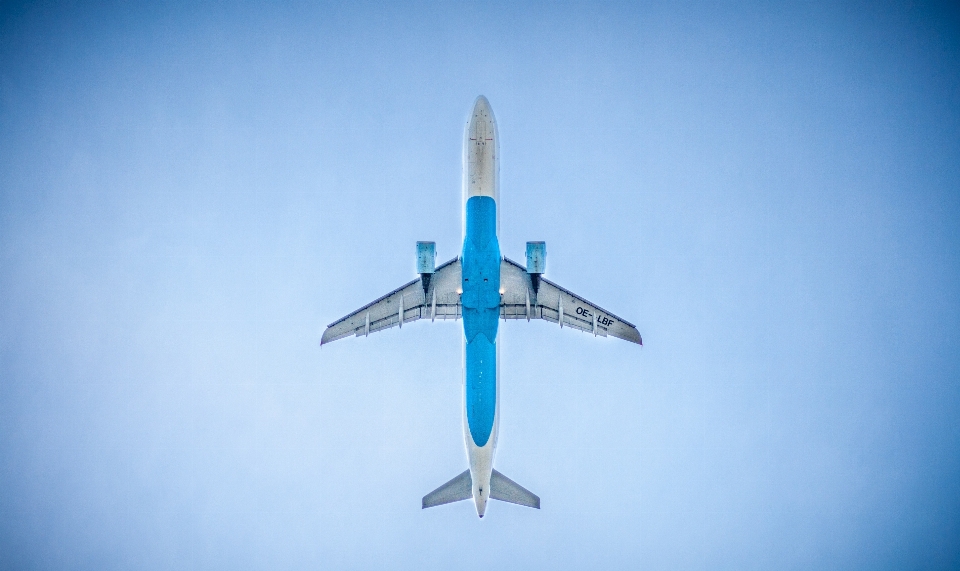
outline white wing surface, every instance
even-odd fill
[[[353,335],[362,336],[420,319],[458,319],[461,314],[460,300],[461,268],[459,257],[440,265],[431,276],[425,291],[421,278],[414,280],[329,325],[324,332],[321,341],[321,345]]]
[[[523,266],[504,257],[501,266],[501,287],[503,291],[500,310],[502,319],[541,319],[600,336],[612,336],[642,345],[642,338],[634,325],[548,280],[540,278],[536,293],[533,287],[532,277]]]

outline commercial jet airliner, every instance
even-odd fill
[[[488,100],[481,95],[475,102],[464,134],[463,159],[464,235],[461,256],[435,267],[435,242],[417,242],[417,269],[420,277],[329,325],[322,335],[321,345],[352,335],[361,336],[422,319],[462,319],[464,335],[464,402],[463,431],[470,468],[422,498],[422,509],[473,498],[478,515],[483,518],[489,498],[539,509],[541,499],[493,468],[500,415],[498,319],[540,319],[603,337],[612,336],[643,345],[637,327],[542,277],[545,270],[546,253],[545,242],[526,242],[526,267],[502,256],[499,244],[499,140],[496,122]]]

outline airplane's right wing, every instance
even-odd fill
[[[504,257],[501,266],[501,287],[503,291],[500,311],[502,319],[541,319],[604,337],[612,336],[642,345],[642,339],[636,327],[632,324],[552,282],[541,277],[537,289],[533,285],[533,279],[523,266]]]
[[[458,257],[437,267],[424,288],[422,279],[416,279],[404,285],[329,325],[324,332],[321,339],[321,345],[352,335],[363,336],[412,321],[422,319],[457,319],[461,316],[460,295],[461,265]]]

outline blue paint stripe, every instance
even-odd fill
[[[491,434],[495,417],[496,405],[496,346],[483,335],[478,335],[473,341],[467,344],[466,353],[467,376],[466,382],[467,418],[472,438],[477,446],[485,446]]]
[[[471,197],[466,204],[466,223],[467,229],[461,259],[463,293],[461,297],[464,331],[466,343],[466,398],[467,418],[471,436],[477,446],[484,446],[490,438],[496,413],[496,341],[499,322],[500,252],[496,232],[496,203],[491,197]]]

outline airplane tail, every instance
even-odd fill
[[[536,509],[540,509],[540,498],[505,476],[496,470],[493,470],[490,485],[490,498]],[[424,509],[472,498],[472,480],[468,469],[422,498],[422,509]]]

